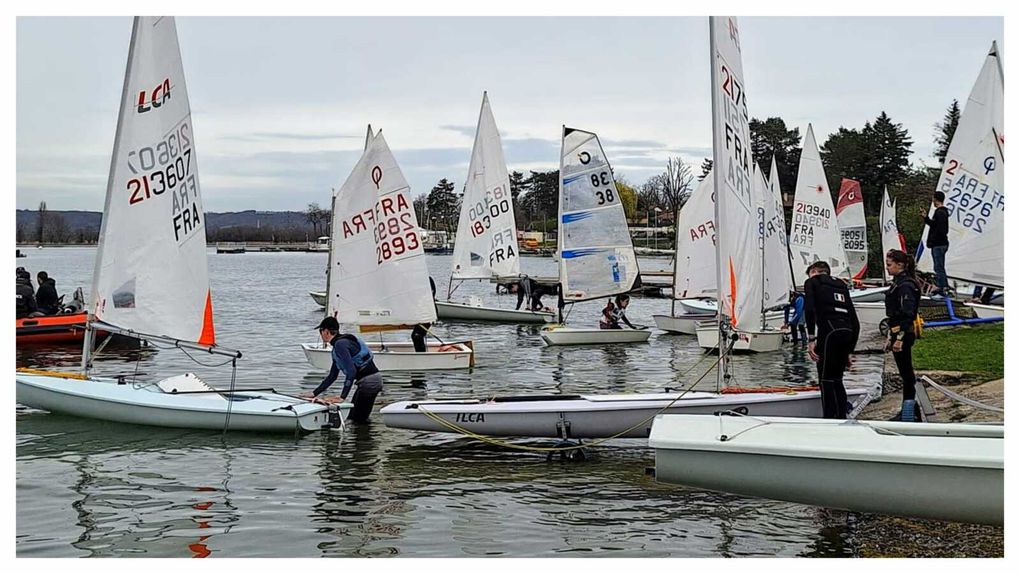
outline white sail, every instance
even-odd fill
[[[380,131],[374,137],[338,193],[334,204],[331,249],[334,262],[328,296],[330,308],[341,323],[357,324],[363,328],[367,326],[394,328],[436,321],[436,316],[418,224],[408,185]]]
[[[739,34],[736,17],[710,17],[710,49],[712,64],[713,153],[715,174],[718,274],[720,312],[736,330],[747,331],[760,329],[762,306],[762,259],[759,247],[758,203],[755,195],[753,178],[760,177],[752,171],[748,110],[742,66]]]
[[[464,191],[453,257],[453,279],[487,279],[493,276],[517,275],[520,271],[515,220],[509,179],[500,138],[486,92],[483,97],[471,159]]]
[[[790,235],[791,266],[798,281],[805,281],[807,266],[817,261],[824,261],[829,263],[832,277],[848,277],[848,267],[829,189],[811,124],[809,124],[804,140],[798,172]]]
[[[852,279],[863,279],[867,271],[867,259],[868,255],[867,240],[867,231],[862,190],[858,181],[846,178],[842,178],[836,206],[837,221],[842,240],[843,248],[847,258],[849,273]]]
[[[596,135],[590,132],[564,127],[561,148],[559,219],[558,227],[559,275],[565,300],[578,301],[608,296],[629,291],[637,278],[639,270],[627,224],[624,209],[617,190],[612,170]]]
[[[702,297],[716,297],[717,293],[715,208],[714,199],[714,181],[713,172],[709,171],[692,193],[680,211],[677,227],[678,231],[673,290],[673,298],[680,299]]]
[[[883,193],[883,200],[880,213],[880,226],[882,242],[882,260],[884,269],[884,260],[885,254],[894,249],[898,250],[905,251],[905,246],[898,228],[896,220],[896,207],[895,200],[891,199],[886,188]],[[885,281],[891,281],[892,277],[884,271]]]
[[[135,17],[133,27],[93,279],[91,311],[97,319],[124,329],[209,345],[215,344],[212,306],[207,267],[205,221],[191,114],[174,17]]]
[[[790,269],[784,212],[778,182],[778,174],[774,158],[773,157],[769,181],[764,180],[764,172],[759,173],[763,188],[760,195],[762,227],[760,231],[764,238],[764,271],[763,308],[770,309],[788,302],[790,292],[794,287]]]
[[[1003,240],[1004,234],[1004,173],[1003,77],[996,44],[994,42],[960,117],[958,126],[950,144],[936,189],[945,193],[945,205],[949,212],[949,246],[945,264],[947,276],[964,281],[996,287],[1004,286]],[[920,270],[933,271],[933,262],[924,245],[928,230],[927,225],[922,235],[918,264]]]

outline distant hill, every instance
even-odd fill
[[[240,212],[217,213],[211,212],[206,213],[206,226],[209,233],[234,227],[255,227],[268,226],[280,228],[294,227],[301,228],[307,227],[310,231],[312,227],[307,220],[304,212],[292,211],[282,211],[278,212],[249,210]],[[90,229],[99,230],[103,213],[90,211],[67,211],[51,210],[46,213],[61,215],[69,230]],[[38,220],[38,212],[34,210],[20,210],[16,210],[16,224],[27,230],[34,230]]]

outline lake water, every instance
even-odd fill
[[[316,433],[302,437],[168,430],[106,423],[47,414],[19,407],[16,426],[16,552],[19,557],[147,556],[152,557],[383,557],[588,557],[848,556],[852,526],[813,507],[727,495],[656,483],[644,470],[654,465],[654,454],[640,441],[620,441],[595,448],[593,458],[583,462],[547,461],[544,455],[510,451],[460,437],[386,428],[377,412],[371,424],[352,427],[347,433]],[[433,328],[441,338],[475,340],[478,367],[462,372],[387,375],[376,409],[394,401],[458,395],[655,392],[686,385],[712,365],[692,338],[654,333],[649,344],[608,347],[544,347],[534,326],[450,323]],[[237,371],[238,386],[270,386],[289,394],[313,389],[325,374],[307,364],[299,343],[314,341],[321,312],[307,293],[325,288],[325,253],[257,253],[218,255],[210,250],[209,261],[218,343],[244,352]],[[229,384],[230,369],[197,365],[178,350],[110,349],[96,360],[98,374],[143,372],[154,378],[193,371],[215,386]],[[733,358],[734,384],[745,386],[814,383],[814,367],[802,349],[787,348],[781,353]],[[95,248],[32,248],[17,264],[55,276],[60,294],[90,287]],[[80,346],[18,348],[18,366],[69,369],[80,363]],[[862,355],[846,380],[848,387],[873,386],[881,377],[882,355]],[[667,299],[634,298],[627,314],[634,323],[654,325],[651,315],[670,311]],[[472,295],[513,308],[517,297],[496,297],[489,283],[465,283],[455,295]],[[568,319],[571,325],[596,326],[602,303],[577,304]],[[450,268],[450,256],[428,256],[429,269],[444,297]],[[556,264],[549,258],[524,258],[521,270],[532,275],[555,276]],[[668,259],[642,259],[642,269],[666,269]],[[714,389],[714,374],[697,388]]]

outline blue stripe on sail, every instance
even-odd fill
[[[566,250],[562,251],[561,256],[564,259],[569,259],[587,256],[592,255],[599,253],[604,250],[596,248],[585,248],[587,249]]]
[[[563,185],[566,185],[575,181],[583,177],[584,177],[584,173],[579,175],[571,176],[563,179]]]
[[[592,217],[592,212],[588,211],[582,211],[578,212],[562,215],[562,223],[570,223],[578,221]]]
[[[915,261],[919,262],[924,254],[925,246],[922,240],[919,244],[915,254]]]

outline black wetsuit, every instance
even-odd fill
[[[432,324],[430,323],[423,323],[415,326],[412,331],[411,338],[416,352],[426,352],[427,348],[426,339],[428,332]],[[436,290],[436,286],[431,276],[430,275],[429,280],[433,299],[435,303]]]
[[[805,281],[805,301],[804,310],[809,338],[816,340],[815,352],[819,356],[818,367],[819,384],[822,397],[823,417],[845,419],[847,415],[847,398],[843,380],[843,375],[860,334],[860,324],[851,300],[848,287],[843,281],[831,278],[828,274],[819,274]]]
[[[914,324],[917,316],[920,297],[920,290],[917,282],[902,271],[894,277],[892,284],[885,295],[885,306],[889,329],[890,344],[898,340],[903,342],[901,351],[893,351],[893,356],[899,373],[903,382],[903,401],[915,400],[915,387],[916,379],[912,363],[912,347],[916,339]]]
[[[518,283],[517,296],[517,304],[515,309],[519,309],[526,298],[529,300],[528,310],[537,311],[543,308],[541,300],[543,296],[554,292],[553,290],[549,290],[533,279],[529,277],[522,277]]]

